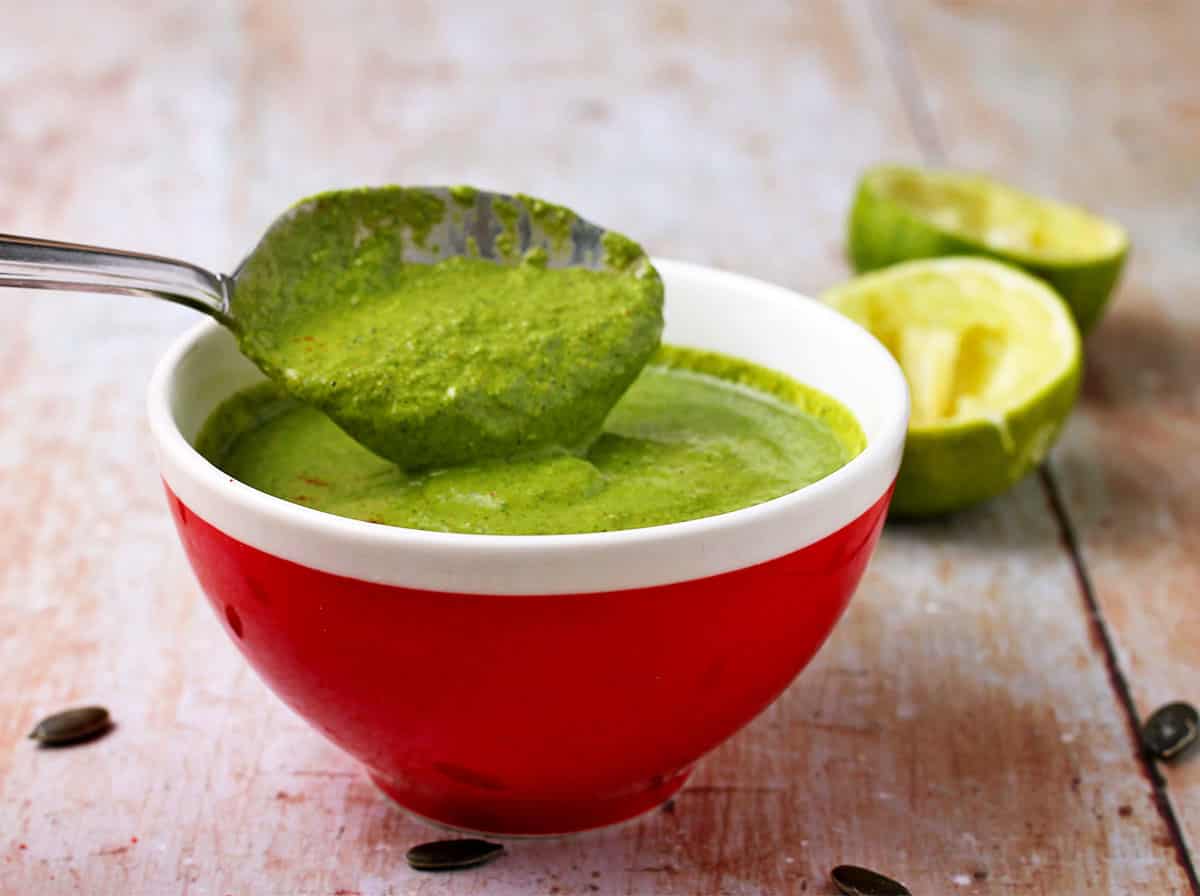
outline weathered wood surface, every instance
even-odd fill
[[[928,12],[907,6],[898,18],[917,76],[913,97],[929,110],[930,151],[953,163],[992,170],[1033,188],[1079,201],[1121,220],[1130,231],[1135,250],[1112,313],[1086,344],[1088,365],[1083,402],[1051,464],[1085,566],[1089,586],[1115,643],[1119,672],[1129,684],[1138,719],[1172,699],[1200,699],[1200,445],[1200,288],[1194,273],[1200,230],[1200,5],[1176,2],[1156,4],[1098,4],[1085,16],[1073,4],[964,4]],[[1200,847],[1200,762],[1193,759],[1160,769],[1192,854]]]
[[[280,208],[312,190],[367,181],[469,182],[554,196],[640,236],[657,253],[733,268],[812,292],[844,276],[842,222],[855,174],[875,159],[945,157],[1088,201],[1129,223],[1139,250],[1114,314],[1092,341],[1087,402],[1053,463],[1091,578],[1141,711],[1171,697],[1195,697],[1198,516],[1186,488],[1195,484],[1197,306],[1188,245],[1195,246],[1197,64],[1187,45],[1199,26],[1195,6],[1127,4],[1077,18],[1046,4],[747,4],[731,15],[726,4],[454,5],[271,2],[148,6],[111,2],[6,7],[0,42],[0,229],[127,245],[229,266]],[[877,866],[907,881],[915,893],[1191,893],[1182,857],[1147,776],[1044,485],[1035,478],[987,507],[939,524],[890,528],[849,614],[817,661],[765,716],[708,760],[669,813],[568,841],[519,843],[496,865],[449,877],[418,876],[403,864],[404,849],[431,831],[384,804],[352,763],[281,707],[245,667],[204,607],[168,524],[142,419],[143,385],[159,352],[189,320],[187,312],[147,301],[10,292],[0,296],[0,737],[0,892],[52,894],[827,893],[826,870],[847,860]],[[22,737],[41,714],[91,699],[109,704],[120,725],[107,739],[69,751],[39,751]],[[1200,762],[1172,770],[1166,791],[1194,843],[1200,826]]]

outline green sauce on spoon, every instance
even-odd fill
[[[524,196],[506,197],[462,188],[446,191],[389,187],[326,193],[301,202],[271,228],[237,274],[230,304],[242,351],[293,397],[318,409],[359,442],[401,468],[410,470],[557,451],[583,452],[599,434],[606,417],[658,348],[662,326],[662,283],[640,247],[620,235],[595,229],[566,208]]]

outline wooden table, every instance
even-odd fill
[[[324,188],[368,182],[468,182],[552,196],[639,236],[654,252],[738,270],[812,293],[844,277],[843,226],[856,173],[879,158],[970,166],[1091,206],[1127,224],[1137,249],[1111,315],[1090,340],[1083,402],[1047,468],[1002,499],[944,522],[890,527],[848,615],[812,667],[764,716],[705,762],[671,813],[565,841],[519,843],[496,865],[452,876],[422,876],[406,868],[403,851],[431,831],[386,805],[353,764],[274,699],[236,655],[200,597],[168,522],[143,417],[144,384],[157,357],[192,316],[146,300],[8,292],[0,297],[0,734],[0,889],[3,893],[186,894],[616,893],[767,894],[831,892],[826,871],[842,861],[872,865],[907,881],[915,894],[1195,894],[1200,828],[1200,757],[1159,768],[1138,754],[1137,720],[1169,698],[1200,700],[1200,371],[1200,6],[1193,2],[739,3],[455,4],[224,0],[187,4],[7,2],[0,34],[0,229],[141,248],[227,267],[292,199]],[[120,725],[107,739],[71,751],[39,751],[22,737],[41,714],[93,699],[110,705]]]

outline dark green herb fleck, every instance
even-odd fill
[[[105,708],[97,706],[89,706],[67,710],[47,717],[39,722],[30,733],[29,737],[46,746],[58,746],[79,743],[96,738],[106,733],[111,727],[112,723],[108,712]]]
[[[834,868],[831,873],[831,878],[840,891],[847,896],[911,896],[910,890],[902,884],[878,873],[858,866],[842,865]]]
[[[1142,738],[1144,746],[1148,753],[1161,760],[1171,760],[1184,752],[1200,738],[1200,718],[1195,707],[1183,702],[1174,702],[1157,709],[1145,723],[1142,730]]]
[[[496,859],[505,852],[504,846],[479,839],[460,839],[428,842],[415,846],[408,850],[406,857],[410,866],[416,870],[429,871],[444,871],[464,869],[481,865]]]

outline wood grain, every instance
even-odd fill
[[[1134,749],[1054,516],[1036,479],[981,510],[930,526],[891,527],[846,619],[813,666],[759,721],[712,756],[670,810],[618,828],[565,840],[515,843],[506,859],[472,873],[421,877],[403,864],[404,849],[432,832],[384,803],[352,763],[279,705],[239,660],[202,603],[171,533],[141,419],[142,390],[152,364],[187,313],[140,301],[8,292],[0,303],[0,629],[5,673],[0,731],[14,746],[0,755],[0,892],[135,894],[664,893],[761,894],[828,892],[827,869],[843,861],[870,864],[907,881],[915,893],[1187,893],[1187,880]],[[812,293],[843,277],[843,219],[856,172],[880,157],[920,160],[927,138],[896,73],[899,49],[929,94],[928,119],[955,158],[1020,173],[1031,186],[1077,186],[1087,173],[1052,154],[1063,138],[1049,99],[1018,127],[1027,156],[1014,156],[1000,61],[978,76],[951,41],[967,32],[985,59],[988,41],[1043,22],[1042,7],[914,6],[889,26],[870,5],[748,3],[734,15],[718,2],[534,6],[263,2],[156,6],[109,0],[81,15],[67,2],[8,12],[0,48],[0,229],[130,245],[228,267],[279,209],[312,190],[363,182],[471,182],[553,196],[640,236],[655,252],[741,270]],[[1108,466],[1128,453],[1143,472],[1178,456],[1130,443],[1119,419],[1089,408],[1058,457],[1069,493],[1117,494]],[[21,738],[41,714],[92,699],[108,704],[120,726],[106,739],[69,751],[40,751]],[[1138,203],[1179,189],[1187,152],[1172,142],[1178,164],[1127,189],[1114,212],[1170,221],[1171,209]],[[1153,626],[1122,626],[1126,651],[1136,650],[1147,682],[1167,682]],[[1133,3],[1107,27],[1099,16],[1088,33],[1152,50],[1169,23],[1128,29]],[[1086,49],[1029,52],[1049,83],[1089,57]],[[1142,540],[1143,559],[1185,577],[1186,545],[1156,549]],[[1161,390],[1198,382],[1192,360],[1177,349]],[[1182,248],[1165,257],[1162,285],[1185,283]],[[1140,119],[1136,129],[1183,141],[1172,125]],[[1106,369],[1117,395],[1129,394],[1115,354]],[[1106,496],[1119,523],[1145,511]],[[998,105],[971,101],[966,85],[1005,97]],[[1185,420],[1193,393],[1175,392],[1171,410]],[[1200,526],[1174,509],[1193,542]]]
[[[1052,462],[1095,597],[1115,641],[1120,675],[1130,684],[1138,720],[1172,699],[1200,701],[1200,564],[1200,508],[1194,498],[1200,488],[1200,290],[1192,273],[1200,225],[1200,69],[1193,38],[1200,33],[1200,7],[1190,3],[1098,4],[1088,16],[1066,5],[976,3],[930,9],[906,7],[902,28],[948,162],[999,172],[1015,182],[1086,205],[1118,219],[1131,233],[1133,256],[1109,317],[1087,343],[1087,373],[1082,404]],[[1193,854],[1200,842],[1200,755],[1160,769],[1169,786],[1165,791]]]

